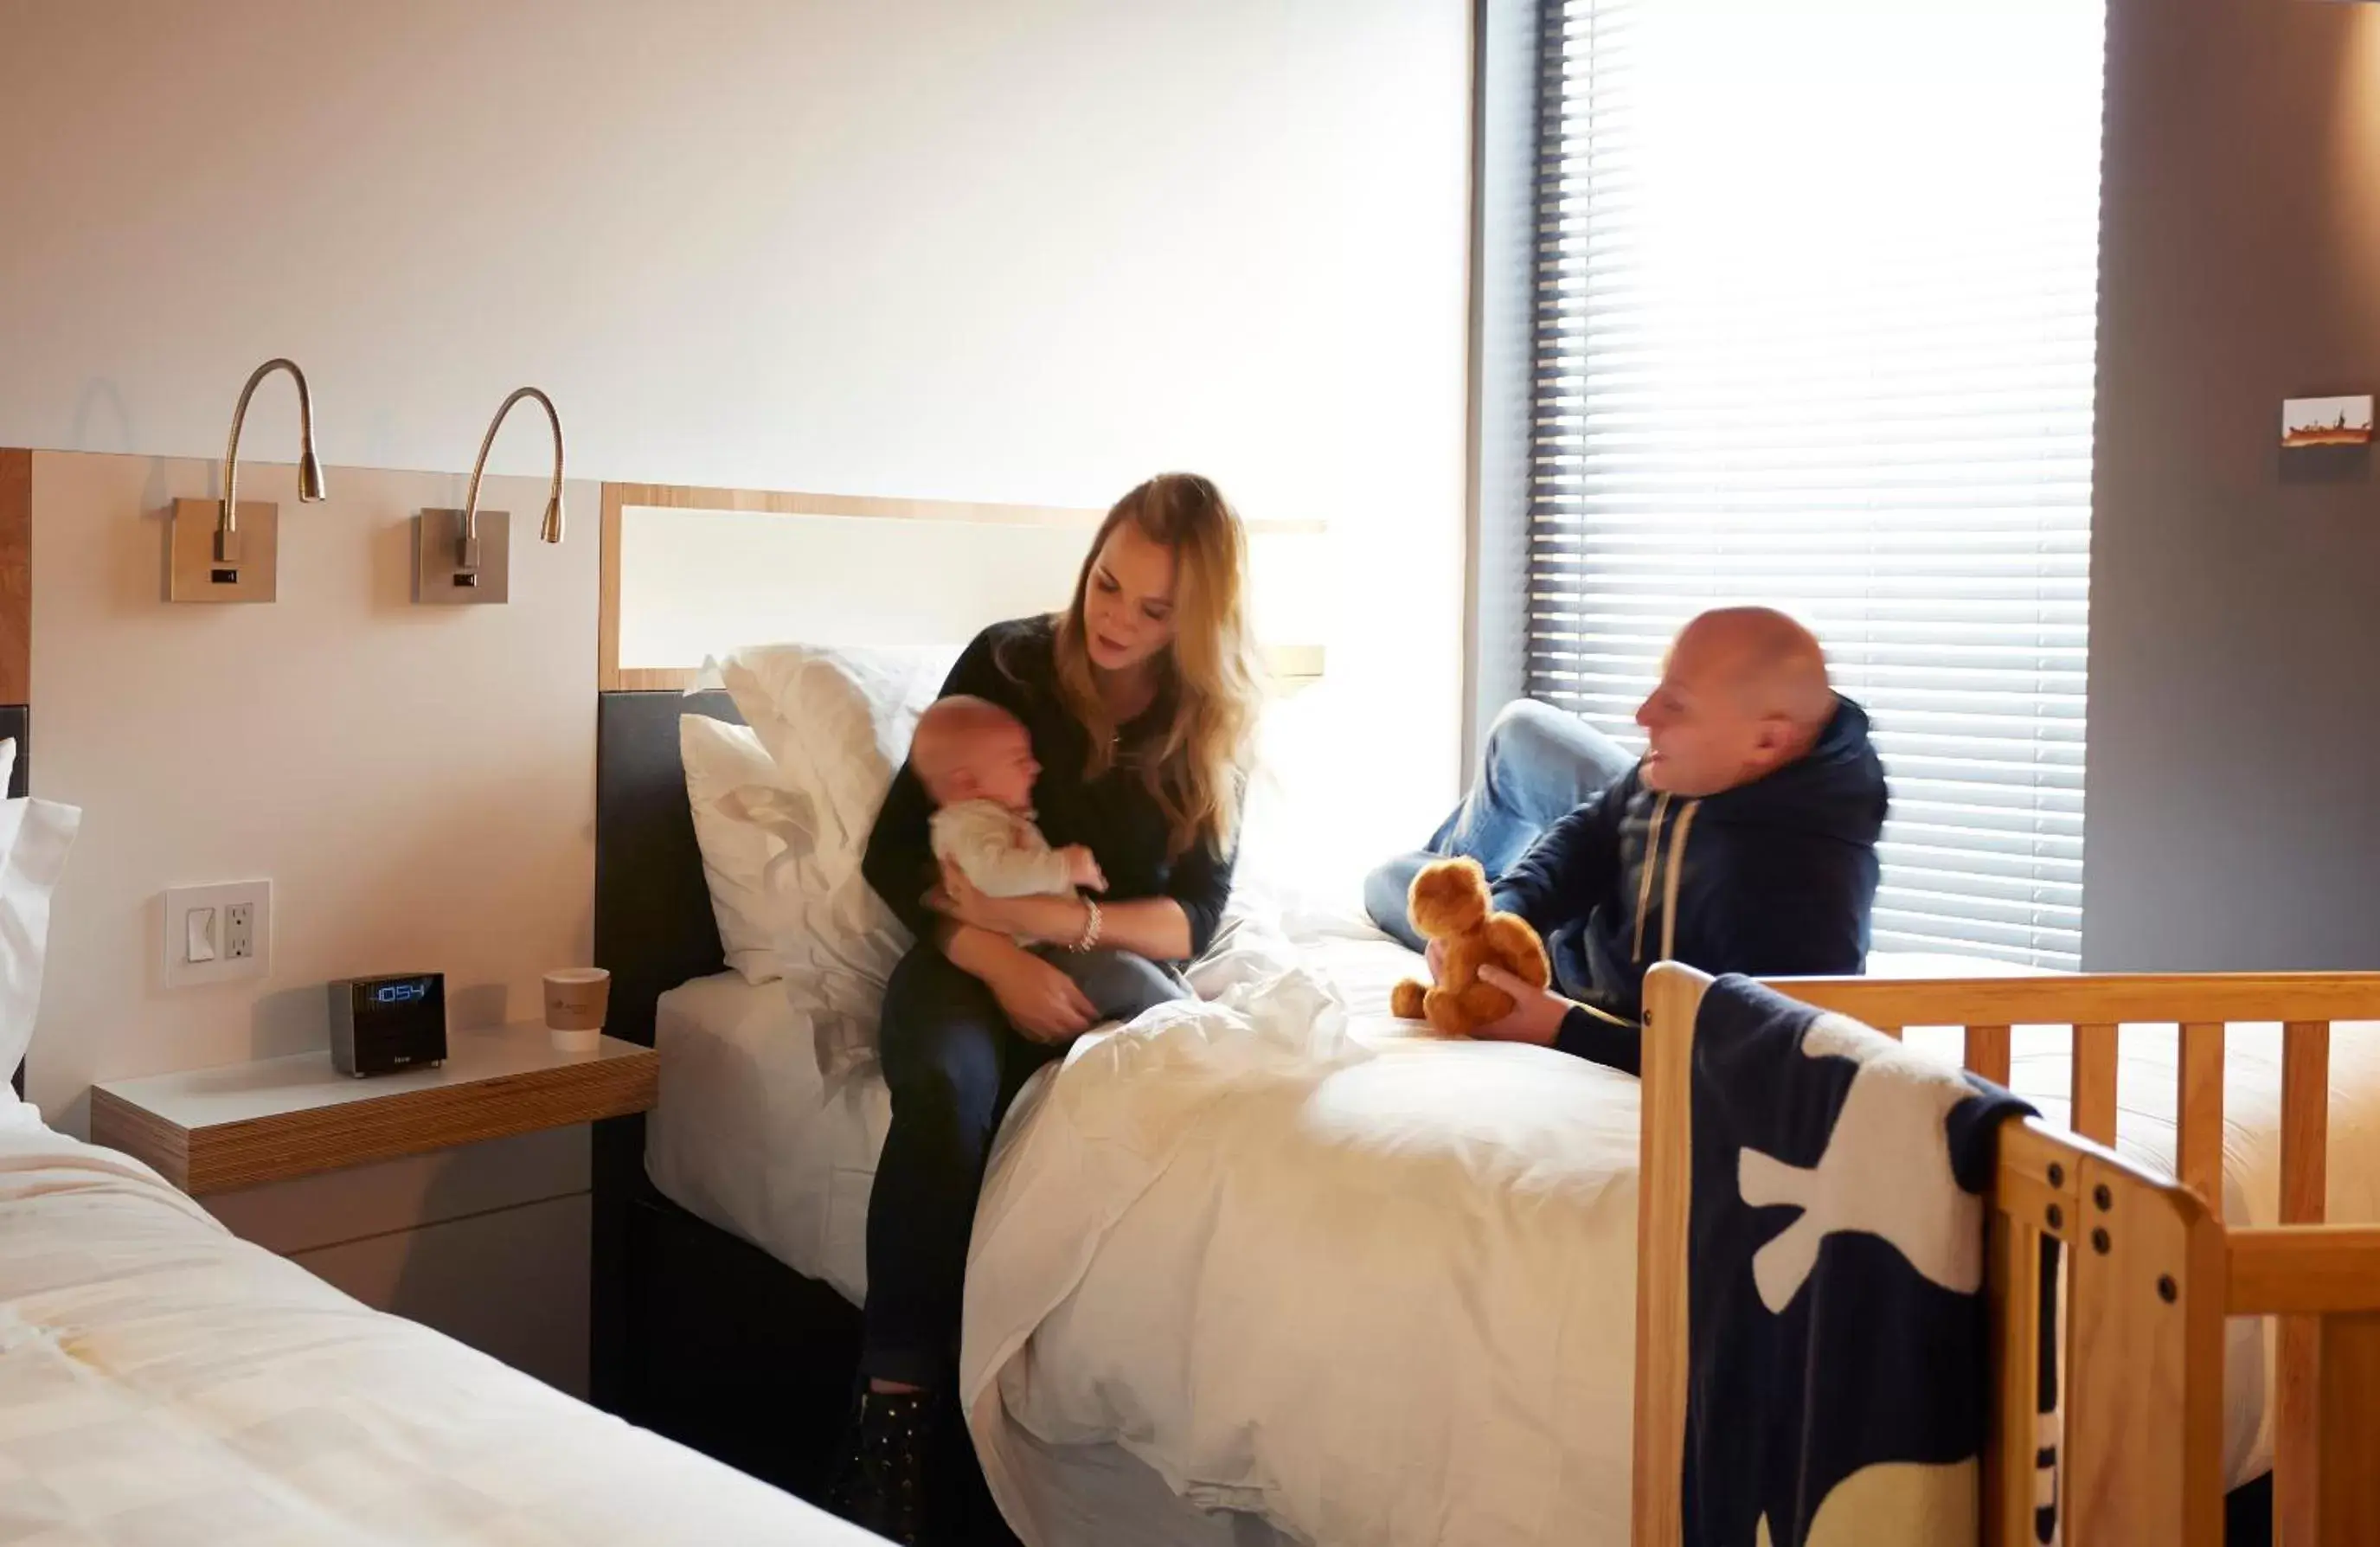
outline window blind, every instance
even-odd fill
[[[1676,627],[1705,606],[1747,601],[1784,607],[1819,633],[1842,690],[1869,708],[1892,788],[1874,943],[1880,951],[1959,951],[2070,968],[2080,964],[2090,483],[2104,15],[2094,0],[1548,0],[1541,16],[1527,667],[1530,692],[1640,746],[1633,718]]]

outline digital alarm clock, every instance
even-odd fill
[[[443,977],[436,972],[336,980],[328,984],[333,1063],[340,1073],[358,1077],[443,1064],[447,1051]]]

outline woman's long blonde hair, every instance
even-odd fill
[[[1126,521],[1175,557],[1174,640],[1160,658],[1160,700],[1171,696],[1172,717],[1157,737],[1133,749],[1151,794],[1169,822],[1171,851],[1177,857],[1201,841],[1221,855],[1232,851],[1241,790],[1265,689],[1245,611],[1247,542],[1239,518],[1212,481],[1195,474],[1160,474],[1130,491],[1111,508],[1088,548],[1069,605],[1057,620],[1056,680],[1067,708],[1090,735],[1088,779],[1101,775],[1115,762],[1117,727],[1097,688],[1085,638],[1085,599],[1095,566],[1111,532]]]

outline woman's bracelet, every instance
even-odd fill
[[[1096,899],[1085,895],[1083,899],[1087,909],[1087,919],[1082,932],[1069,948],[1078,954],[1089,951],[1096,945],[1100,936],[1102,924],[1101,911]]]

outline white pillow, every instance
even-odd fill
[[[717,666],[720,679],[777,766],[781,786],[815,799],[824,821],[818,839],[821,864],[858,863],[892,774],[904,760],[918,713],[937,697],[959,652],[953,647],[844,647],[786,643],[740,649]]]
[[[884,983],[912,940],[860,871],[869,832],[919,714],[937,695],[958,652],[956,647],[842,647],[783,644],[741,650],[716,666],[719,677],[771,757],[774,787],[739,792],[730,805],[770,831],[781,846],[768,862],[767,887],[778,959],[789,1002],[811,1025],[819,1067],[835,1080],[871,1063]]]
[[[781,841],[751,820],[729,798],[746,786],[772,785],[775,764],[753,730],[697,713],[686,713],[680,719],[681,755],[695,832],[726,963],[747,982],[756,984],[777,980],[776,931],[768,893],[766,866]]]
[[[27,1053],[38,1013],[50,918],[50,900],[82,819],[79,808],[30,798],[0,801],[0,1090]],[[14,741],[7,745],[7,758],[13,762]]]

